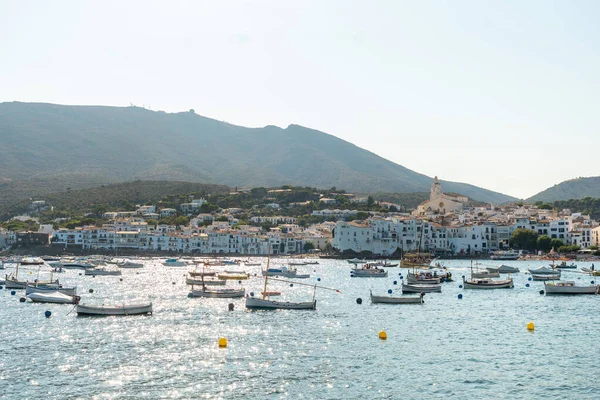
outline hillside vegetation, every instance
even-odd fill
[[[30,198],[37,189],[34,183],[58,177],[68,177],[68,186],[74,189],[85,187],[92,178],[107,182],[118,182],[134,180],[168,180],[225,184],[234,187],[271,187],[284,185],[307,186],[320,188],[341,187],[353,192],[392,192],[407,193],[428,191],[433,178],[415,172],[326,133],[293,124],[284,129],[273,126],[261,128],[245,128],[203,117],[191,112],[170,114],[133,107],[72,106],[14,102],[0,104],[0,135],[3,139],[0,161],[0,181],[7,180],[22,186],[29,185],[30,193],[26,189],[21,193]],[[459,193],[476,200],[497,203],[516,200],[512,197],[467,184],[442,181],[445,191]]]
[[[578,178],[562,182],[535,195],[526,200],[527,202],[531,203],[539,201],[546,202],[551,202],[559,200],[582,199],[587,197],[596,198],[600,198],[600,176],[596,177]]]

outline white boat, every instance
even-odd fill
[[[491,272],[508,273],[518,273],[520,272],[519,268],[514,267],[506,265],[502,265],[498,267],[492,266],[494,267],[486,267],[487,270]]]
[[[509,288],[513,288],[514,286],[512,278],[504,280],[496,280],[484,278],[480,279],[475,278],[467,279],[463,278],[463,287],[466,289],[486,289]]]
[[[143,268],[144,266],[143,262],[139,261],[130,260],[126,260],[115,264],[119,267],[122,268]]]
[[[252,297],[246,297],[245,307],[249,309],[291,309],[300,310],[298,309],[312,310],[316,309],[316,299],[308,302],[298,302],[276,301],[271,300]]]
[[[372,303],[398,304],[423,304],[424,300],[423,299],[424,293],[422,293],[418,296],[406,296],[402,297],[384,296],[374,296],[370,291],[370,298]]]
[[[441,292],[442,288],[441,284],[406,284],[402,283],[402,293],[426,293]]]
[[[235,298],[244,297],[245,293],[245,288],[239,289],[227,288],[209,289],[205,287],[197,290],[192,289],[187,297],[195,297],[218,298]]]
[[[493,260],[518,260],[520,256],[519,252],[513,251],[496,251],[491,254],[490,258]]]
[[[487,270],[478,270],[473,272],[473,278],[495,278],[500,277],[500,272],[498,271],[490,271],[486,269]]]
[[[5,282],[4,284],[6,289],[25,289],[28,284],[32,285],[45,286],[59,285],[59,279],[53,280],[41,280],[37,279],[32,281],[27,281],[18,280],[16,274],[10,274],[5,277]]]
[[[599,285],[583,286],[576,286],[574,281],[566,281],[564,282],[554,282],[552,283],[544,282],[545,290],[546,295],[569,295],[582,294],[597,294],[599,290]]]
[[[76,287],[66,287],[68,288],[63,287],[51,286],[50,287],[46,286],[41,286],[27,285],[25,289],[26,296],[32,293],[41,293],[58,292],[70,296],[76,296]]]
[[[44,264],[44,260],[42,258],[38,257],[24,257],[20,260],[20,264],[23,265],[42,265]]]
[[[259,262],[244,262],[244,265],[247,266],[260,266],[263,264]]]
[[[346,261],[352,264],[362,264],[367,262],[366,260],[362,260],[357,258],[353,258]]]
[[[351,277],[366,277],[383,278],[388,276],[388,272],[385,270],[377,267],[367,262],[363,267],[359,268],[355,268],[351,269]]]
[[[28,294],[27,296],[32,302],[45,303],[70,304],[77,304],[79,301],[79,296],[68,295],[61,293],[57,291],[51,291],[53,292],[41,293],[42,292]]]
[[[560,270],[551,267],[541,266],[537,268],[529,268],[528,271],[532,274],[542,275],[543,274],[556,274],[560,275]]]
[[[66,269],[83,269],[94,268],[97,266],[94,264],[89,262],[77,261],[73,261],[71,262],[64,262],[62,263],[62,267]]]
[[[225,280],[220,280],[212,278],[210,279],[200,279],[186,278],[186,284],[189,285],[199,285],[214,286],[216,285],[221,286],[225,285],[227,281]]]
[[[0,269],[5,269],[4,264],[1,260],[0,263]]]
[[[289,268],[285,266],[281,268],[281,276],[288,278],[302,279],[306,279],[310,278],[310,274],[299,274],[296,268]]]
[[[147,304],[137,304],[114,306],[99,306],[77,305],[77,315],[102,316],[123,316],[147,314],[152,314],[153,310],[152,302]]]
[[[184,261],[180,259],[171,258],[166,260],[162,263],[164,266],[171,267],[178,267],[187,266],[187,263]]]

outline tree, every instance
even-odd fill
[[[556,250],[561,247],[564,246],[564,242],[562,240],[558,239],[552,239],[551,242],[551,248]]]
[[[311,242],[305,242],[303,248],[304,252],[307,253],[314,249],[315,247],[313,243]]]
[[[375,201],[374,200],[372,196],[368,196],[367,202],[367,206],[368,210],[370,210],[372,206],[373,206]]]
[[[535,231],[526,229],[519,228],[513,232],[510,238],[510,245],[514,248],[522,250],[535,250],[538,235]]]
[[[547,252],[552,248],[551,244],[551,240],[552,241],[550,237],[546,235],[542,235],[537,238],[536,245],[537,250],[541,250],[542,251]]]

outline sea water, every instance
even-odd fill
[[[600,296],[541,296],[544,283],[528,281],[527,269],[548,264],[542,261],[483,262],[487,266],[505,264],[519,267],[521,272],[513,275],[514,289],[476,290],[460,289],[461,277],[470,275],[470,261],[442,261],[454,275],[455,282],[444,283],[442,293],[426,294],[424,305],[370,304],[369,293],[386,296],[389,289],[400,296],[400,274],[406,274],[406,269],[388,268],[388,278],[350,278],[350,264],[342,260],[321,260],[319,265],[298,266],[299,272],[312,274],[310,278],[296,282],[339,289],[342,293],[317,288],[317,310],[246,311],[243,299],[207,299],[187,297],[190,287],[185,285],[185,273],[194,267],[165,267],[157,260],[147,260],[144,269],[123,269],[123,276],[86,276],[78,269],[56,275],[65,286],[77,285],[82,304],[113,305],[152,301],[155,307],[153,316],[107,317],[78,317],[72,305],[20,303],[25,291],[17,290],[14,296],[7,289],[0,290],[0,399],[131,399],[135,398],[310,399],[449,399],[583,399],[600,398],[600,382],[597,378]],[[270,280],[268,290],[282,291],[281,300],[311,301],[314,288]],[[245,269],[253,276],[240,284],[257,295],[264,289],[259,267],[229,267],[220,269]],[[566,269],[562,278],[589,285],[592,277]],[[20,267],[20,277],[36,278],[39,269]],[[229,340],[226,348],[217,347],[220,336]],[[285,265],[285,261],[273,259],[270,266]],[[386,341],[377,338],[382,329],[388,334]],[[527,331],[526,324],[534,321],[535,331]],[[228,311],[228,303],[234,303],[234,311]],[[50,275],[42,269],[40,279]],[[236,280],[229,287],[241,286]],[[589,267],[592,263],[577,263]]]

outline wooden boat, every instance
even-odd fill
[[[440,284],[442,278],[433,275],[433,274],[426,272],[417,272],[419,273],[412,272],[407,273],[407,284]]]
[[[61,293],[57,291],[50,291],[52,292],[42,293],[40,292],[27,294],[27,296],[32,302],[45,303],[68,304],[77,304],[81,298],[78,296],[68,295]]]
[[[535,281],[541,281],[558,280],[561,278],[561,274],[532,274],[532,280]]]
[[[282,309],[305,310],[316,310],[316,299],[308,302],[293,302],[275,301],[271,300],[252,297],[246,297],[245,307],[249,309]]]
[[[298,273],[297,269],[293,268],[282,267],[281,276],[288,278],[303,279],[305,279],[310,278],[310,274],[302,274]]]
[[[359,268],[355,268],[351,269],[351,277],[364,277],[383,278],[388,276],[388,272],[383,269],[378,268],[370,263],[366,263],[363,267]]]
[[[22,281],[17,279],[16,275],[11,274],[6,276],[4,285],[6,289],[25,289],[27,285],[50,286],[59,286],[59,279],[53,280],[42,280],[26,281]]]
[[[235,298],[244,297],[245,293],[245,288],[240,289],[226,288],[210,289],[205,286],[201,289],[196,290],[192,289],[187,297],[194,297],[217,298]]]
[[[429,266],[433,258],[430,254],[424,253],[408,253],[403,256],[400,262],[400,268],[417,268],[423,266]]]
[[[213,286],[217,285],[220,286],[225,285],[227,281],[226,280],[210,279],[198,279],[186,278],[186,284],[189,285],[200,285]]]
[[[576,269],[577,267],[577,265],[573,263],[569,264],[566,263],[566,261],[562,261],[561,263],[555,266],[552,264],[549,265],[552,267],[562,269]]]
[[[486,289],[509,288],[513,288],[514,286],[512,278],[504,280],[496,280],[484,278],[480,279],[472,278],[468,280],[463,277],[463,287],[466,289]]]
[[[231,272],[226,272],[217,274],[218,279],[223,280],[244,280],[248,279],[249,275],[247,273],[243,272],[237,272],[229,271]]]
[[[518,273],[520,272],[519,268],[514,267],[506,265],[502,265],[498,267],[486,267],[487,270],[491,272],[508,273]]]
[[[583,267],[581,269],[582,271],[587,273],[593,276],[600,276],[600,271],[592,270],[591,268],[587,268]]]
[[[206,272],[202,271],[202,272],[195,271],[191,271],[187,273],[192,277],[203,277],[201,276],[208,277],[212,277],[216,276],[216,272],[212,271],[210,272]]]
[[[423,304],[424,302],[423,298],[425,293],[422,293],[418,296],[393,297],[391,296],[374,296],[370,290],[370,298],[372,303],[377,304],[375,303],[396,304]]]
[[[441,292],[442,288],[441,284],[406,284],[402,283],[402,293],[426,293]]]
[[[44,264],[44,260],[42,258],[38,257],[24,257],[20,260],[20,264],[23,265],[42,265]]]
[[[126,316],[135,315],[152,314],[153,310],[152,302],[147,304],[137,304],[114,306],[92,306],[77,304],[77,315],[100,316]]]
[[[55,286],[37,286],[28,284],[25,289],[26,296],[33,293],[41,293],[58,292],[70,296],[76,296],[76,287],[67,287],[67,288],[54,285]]]
[[[546,295],[565,295],[588,294],[597,294],[599,290],[599,286],[594,284],[590,286],[576,286],[574,281],[566,281],[564,282],[544,282],[545,290]]]
[[[277,296],[281,295],[281,292],[277,291],[269,291],[265,292],[261,292],[261,295],[266,296]]]

